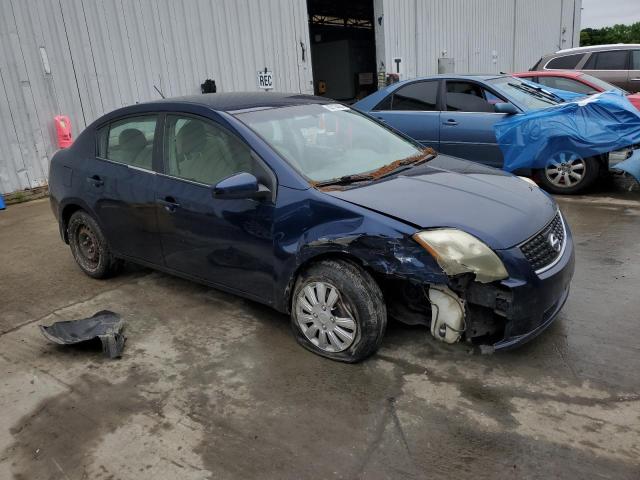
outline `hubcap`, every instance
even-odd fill
[[[83,225],[78,228],[77,235],[78,252],[81,260],[84,265],[91,269],[95,269],[99,265],[100,255],[97,239],[94,232],[90,228],[85,225]]]
[[[324,282],[314,282],[308,284],[301,290],[296,299],[295,313],[297,322],[301,330],[309,341],[322,350],[329,352],[340,352],[352,345],[355,339],[357,326],[352,314],[344,302],[340,293],[336,287]]]
[[[546,178],[554,185],[560,188],[565,188],[572,187],[581,182],[585,174],[586,168],[586,163],[581,157],[574,153],[566,151],[558,153],[551,158],[545,169]]]

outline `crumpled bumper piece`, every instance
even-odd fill
[[[640,182],[640,149],[635,149],[632,154],[629,158],[611,167],[611,168],[621,170],[626,172],[632,176],[636,179],[636,181]]]
[[[91,317],[79,320],[63,321],[57,322],[49,326],[39,326],[42,333],[48,340],[54,343],[62,345],[70,345],[88,341],[98,338],[101,342],[103,352],[107,357],[112,359],[121,357],[126,338],[122,333],[124,326],[124,322],[118,314],[105,310],[96,313]]]

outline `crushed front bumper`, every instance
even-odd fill
[[[566,246],[561,256],[552,268],[537,275],[518,246],[497,252],[510,275],[509,278],[495,284],[486,284],[472,283],[466,293],[466,300],[472,306],[477,305],[490,312],[495,322],[505,325],[499,339],[493,339],[491,346],[496,350],[504,350],[516,347],[536,337],[551,325],[557,317],[568,297],[575,264],[573,241],[571,233],[567,227]]]

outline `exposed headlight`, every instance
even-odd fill
[[[414,234],[413,238],[433,256],[447,275],[451,276],[470,272],[475,273],[477,282],[486,283],[506,278],[508,274],[501,260],[487,245],[475,237],[461,230],[444,228],[422,231]]]
[[[530,178],[522,176],[519,176],[517,177],[524,181],[534,186],[538,187],[537,183],[533,180]]]

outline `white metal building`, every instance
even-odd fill
[[[323,94],[344,100],[369,93],[391,73],[397,73],[401,79],[437,73],[440,65],[458,73],[527,70],[542,54],[578,45],[581,0],[101,0],[0,0],[0,194],[36,187],[46,183],[49,159],[57,148],[53,118],[60,114],[70,116],[74,135],[99,116],[118,107],[159,98],[158,90],[169,96],[199,93],[205,79],[214,79],[218,91],[258,90],[258,71],[272,72],[273,90]]]

